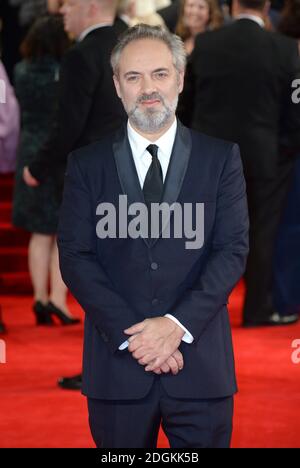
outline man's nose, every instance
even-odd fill
[[[157,91],[156,86],[154,80],[153,81],[152,77],[146,76],[144,76],[142,80],[142,92],[145,94],[150,94]]]

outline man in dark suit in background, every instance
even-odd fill
[[[117,128],[125,119],[126,114],[116,94],[111,77],[110,54],[117,40],[117,34],[113,26],[116,14],[116,0],[65,0],[61,12],[64,17],[65,29],[77,42],[66,54],[61,65],[60,78],[60,98],[57,122],[50,138],[29,168],[24,168],[24,178],[26,183],[34,187],[43,182],[49,172],[55,172],[60,165],[65,166],[68,154],[75,149],[88,144],[110,133]],[[81,375],[61,379],[58,384],[65,389],[80,390],[82,381]]]
[[[244,271],[248,249],[248,218],[244,178],[238,146],[190,130],[177,121],[175,115],[179,94],[182,90],[185,65],[185,53],[182,40],[161,28],[139,25],[129,30],[114,50],[112,57],[115,86],[129,117],[128,124],[114,134],[71,154],[68,165],[58,233],[61,272],[64,280],[86,313],[83,367],[83,392],[88,398],[90,425],[96,445],[103,448],[155,448],[161,420],[172,447],[229,447],[232,429],[233,396],[236,391],[233,352],[227,306],[229,295]],[[168,211],[161,220],[157,208]],[[187,228],[190,223],[197,228],[191,234]],[[175,211],[167,213],[172,205]]]
[[[292,84],[299,68],[297,43],[293,40],[265,30],[263,18],[267,15],[267,2],[263,0],[238,0],[232,5],[237,20],[231,25],[220,30],[199,35],[188,66],[185,87],[180,105],[179,115],[185,123],[193,128],[213,136],[236,142],[240,145],[247,187],[250,221],[250,252],[245,276],[247,289],[244,307],[244,326],[269,325],[280,325],[297,321],[298,316],[280,317],[273,308],[271,290],[273,246],[283,206],[289,183],[289,176],[292,165],[291,158],[284,156],[280,146],[280,133],[284,134],[292,149],[300,146],[300,106],[292,102]]]
[[[55,171],[58,164],[66,164],[67,156],[72,150],[88,144],[111,132],[119,126],[126,116],[118,99],[111,81],[109,60],[111,52],[117,40],[117,36],[113,27],[116,14],[116,0],[65,0],[61,11],[64,17],[65,29],[77,42],[66,54],[61,65],[60,80],[60,98],[57,124],[50,139],[29,168],[25,168],[24,173],[25,181],[34,186],[38,182],[42,182],[50,171]]]

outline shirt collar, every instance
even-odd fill
[[[91,26],[83,31],[78,38],[77,41],[80,42],[84,40],[88,34],[95,30],[99,28],[110,26],[112,26],[112,23],[99,23],[92,26]]]
[[[257,23],[260,27],[264,28],[265,27],[265,23],[261,17],[255,15],[247,14],[240,14],[234,19],[238,20],[243,19],[248,19],[253,21]]]
[[[176,118],[171,126],[157,141],[153,142],[150,141],[138,133],[132,126],[128,120],[127,128],[129,141],[133,152],[137,157],[141,158],[145,152],[147,147],[152,144],[156,144],[159,148],[162,155],[170,157],[172,152],[177,130],[177,120]]]
[[[120,14],[119,17],[127,26],[130,26],[131,24],[132,19],[130,18],[131,17],[125,14]]]

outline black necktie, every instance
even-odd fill
[[[160,203],[162,197],[163,191],[163,175],[161,166],[157,156],[158,152],[158,146],[153,144],[152,144],[147,147],[147,151],[151,154],[152,158],[152,162],[146,176],[144,183],[143,190],[145,201],[147,205],[148,209],[151,209],[151,203]]]

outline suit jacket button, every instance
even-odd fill
[[[152,300],[152,304],[153,306],[157,306],[159,304],[159,300],[156,298]]]
[[[157,263],[153,262],[151,265],[151,269],[154,271],[158,270],[159,266]]]

